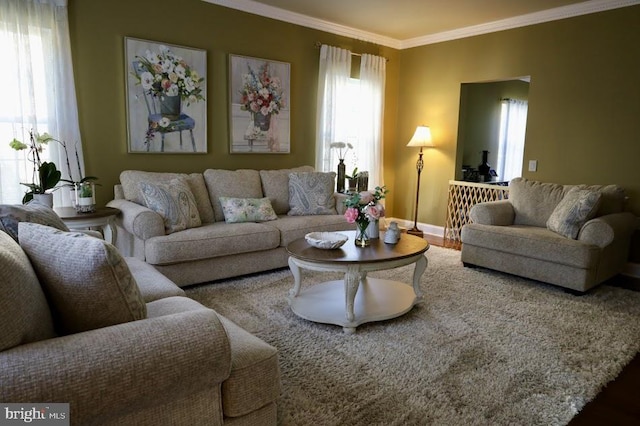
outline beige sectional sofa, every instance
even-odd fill
[[[352,229],[353,225],[346,222],[342,214],[344,210],[343,202],[339,199],[342,195],[334,193],[335,184],[324,185],[322,189],[306,188],[316,192],[316,197],[300,201],[290,194],[290,172],[299,177],[316,175],[312,166],[303,166],[292,169],[268,170],[234,170],[209,169],[201,173],[184,174],[135,171],[123,171],[120,176],[120,184],[115,186],[115,198],[107,205],[122,210],[117,219],[117,246],[122,253],[135,257],[151,265],[178,285],[183,286],[288,266],[286,245],[312,231],[331,231]],[[147,207],[147,203],[140,189],[144,182],[163,183],[173,182],[177,177],[186,180],[195,201],[201,225],[174,232],[168,233],[161,214]],[[256,199],[268,198],[277,216],[276,220],[257,222],[227,223],[219,197],[231,197]],[[326,204],[330,209],[320,209],[318,214],[290,215],[293,203],[302,203],[305,208],[312,208],[304,203]],[[334,180],[324,179],[325,183]]]
[[[464,226],[461,233],[462,243],[461,260],[468,266],[480,266],[549,283],[580,292],[584,292],[619,273],[627,262],[631,235],[637,227],[637,219],[633,214],[624,211],[626,200],[625,191],[617,185],[564,185],[540,182],[517,178],[510,182],[508,200],[480,203],[472,207],[470,214],[471,223]]]
[[[186,297],[184,291],[149,265],[136,258],[122,258],[114,247],[97,238],[66,230],[49,208],[50,223],[58,228],[41,225],[49,220],[37,209],[31,209],[19,220],[13,207],[0,220],[0,340],[0,402],[19,403],[27,410],[29,403],[69,403],[71,425],[275,425],[277,421],[276,401],[281,390],[277,350],[215,312]]]

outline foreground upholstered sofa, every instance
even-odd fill
[[[461,233],[462,241],[461,258],[464,264],[484,267],[537,280],[567,288],[579,292],[584,292],[619,273],[627,262],[630,238],[637,225],[637,217],[625,211],[626,197],[623,188],[616,185],[563,185],[516,178],[510,182],[508,199],[476,204],[470,211],[471,223],[464,226]]]
[[[122,258],[114,247],[94,237],[37,224],[20,222],[17,243],[8,233],[0,230],[0,402],[21,404],[49,402],[70,404],[71,425],[275,425],[277,413],[276,402],[280,388],[277,350],[210,309],[185,296],[183,290],[146,263],[134,258]]]
[[[354,228],[343,218],[344,205],[335,192],[335,173],[315,173],[312,166],[303,166],[292,169],[268,170],[230,170],[208,169],[201,173],[184,174],[135,171],[123,171],[120,176],[120,184],[115,186],[115,198],[107,204],[121,210],[117,220],[117,246],[121,252],[150,264],[181,287],[194,284],[273,269],[287,266],[288,255],[285,248],[288,244],[310,232],[346,230]],[[162,184],[177,183],[176,179],[186,181],[196,204],[201,224],[172,232],[166,226],[161,209],[155,208],[143,190],[148,188],[148,183]],[[277,217],[261,221],[228,222],[221,201],[222,197],[242,199],[268,199]],[[290,182],[291,172],[301,179],[295,185]],[[315,194],[305,198],[308,192]]]

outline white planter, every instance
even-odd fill
[[[51,208],[53,207],[53,194],[49,193],[44,193],[46,194],[33,194],[33,200],[38,203],[41,204],[45,205]]]

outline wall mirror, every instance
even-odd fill
[[[505,80],[484,82],[462,83],[461,87],[456,165],[456,180],[504,183],[511,179],[522,175],[530,77],[527,76]]]

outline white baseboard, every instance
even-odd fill
[[[640,264],[628,262],[622,272],[623,275],[626,275],[631,277],[640,279]]]
[[[443,237],[444,233],[444,227],[427,224],[422,223],[418,222],[417,225],[418,229],[422,230],[423,233],[439,237]],[[414,225],[414,222],[408,220],[389,217],[385,217],[386,226],[392,221],[396,221],[401,229],[412,229]]]

